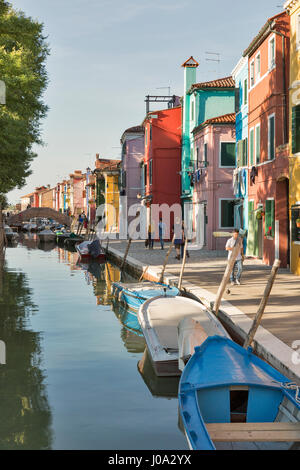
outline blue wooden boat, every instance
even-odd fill
[[[289,379],[252,353],[250,348],[246,350],[228,338],[220,336],[211,336],[200,346],[195,348],[195,352],[186,365],[182,374],[179,386],[179,408],[186,435],[190,448],[196,450],[216,450],[215,442],[253,442],[261,444],[268,442],[295,443],[300,441],[300,395],[298,386],[291,383]]]
[[[136,283],[128,283],[114,282],[112,285],[112,294],[119,302],[123,302],[127,310],[132,311],[137,319],[137,314],[140,307],[145,301],[157,296],[164,295],[171,297],[176,296],[181,294],[178,288],[170,286],[166,284],[152,282],[148,281]]]

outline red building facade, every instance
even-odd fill
[[[280,258],[282,267],[286,267],[289,263],[289,223],[288,200],[289,191],[288,132],[288,94],[289,72],[289,16],[285,13],[281,13],[269,19],[244,53],[248,58],[249,78],[248,151],[249,181],[248,192],[249,226],[248,231],[247,254],[260,258],[268,265],[273,264],[275,258]]]
[[[145,130],[145,148],[144,159],[141,166],[142,184],[142,198],[147,207],[147,223],[153,221],[157,229],[158,217],[160,215],[153,211],[153,204],[158,205],[167,204],[170,208],[174,203],[180,206],[181,184],[181,179],[180,175],[181,167],[181,136],[182,110],[180,106],[172,108],[148,113],[143,123]],[[170,222],[164,219],[168,233],[170,229],[170,232],[174,221],[172,212]]]

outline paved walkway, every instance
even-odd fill
[[[280,269],[271,293],[261,325],[291,348],[293,342],[300,339],[300,277],[295,276],[284,269]],[[259,260],[245,259],[241,286],[230,286],[231,294],[224,294],[223,298],[227,300],[233,305],[250,317],[254,316],[258,308],[267,280],[271,268],[264,266]],[[211,292],[216,293],[224,273],[227,257],[227,252],[199,251],[191,251],[185,269],[184,280],[203,288]],[[133,241],[128,254],[145,265],[162,266],[169,244],[165,244],[165,250],[161,250],[158,242],[156,242],[153,250],[146,249],[143,241]],[[175,275],[179,275],[182,262],[175,259],[175,248],[170,255],[166,271]],[[110,246],[124,253],[128,242],[111,241]]]

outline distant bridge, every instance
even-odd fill
[[[70,226],[72,221],[71,217],[67,216],[67,215],[50,208],[44,207],[39,208],[29,208],[17,214],[10,216],[7,220],[8,225],[20,224],[21,223],[27,221],[34,218],[43,218],[52,219],[63,225]]]

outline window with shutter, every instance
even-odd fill
[[[242,166],[242,158],[243,146],[243,142],[241,139],[239,142],[238,140],[237,147],[237,166],[240,167]]]
[[[248,102],[248,81],[246,78],[244,81],[244,96],[243,101],[245,106]]]
[[[235,113],[238,113],[240,110],[240,88],[235,88]]]
[[[255,150],[256,160],[256,164],[260,163],[260,125],[257,125],[256,127],[255,144]]]
[[[254,164],[254,131],[253,127],[250,131],[249,153],[250,159],[250,165],[253,166]]]
[[[220,199],[220,212],[221,210],[220,219],[220,228],[234,228],[235,224],[234,223],[234,212],[235,200]]]
[[[235,142],[221,142],[221,146],[220,165],[222,167],[235,167]]]
[[[243,141],[243,166],[248,166],[248,138],[246,137]]]
[[[275,229],[275,203],[274,199],[267,199],[265,205],[265,235],[267,236],[274,237]]]
[[[300,152],[300,105],[299,105],[292,108],[292,153],[295,154],[299,152]]]
[[[204,143],[204,160],[205,166],[207,166],[208,150],[208,144],[206,143]]]
[[[273,115],[268,117],[268,159],[271,160],[275,158],[275,116]]]

